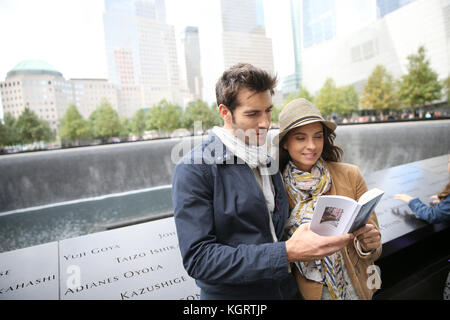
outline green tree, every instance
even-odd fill
[[[202,129],[206,130],[216,125],[217,121],[217,115],[214,113],[218,112],[209,107],[208,104],[200,99],[196,99],[198,100],[188,103],[188,104],[183,113],[182,126],[190,130],[194,129],[194,121],[201,121]]]
[[[279,121],[279,115],[281,111],[281,110],[280,106],[274,106],[272,110],[272,117],[271,119],[272,123],[278,123]]]
[[[392,75],[388,73],[385,67],[381,65],[377,65],[369,77],[366,85],[364,89],[363,95],[361,99],[361,104],[365,109],[374,110],[379,113],[381,113],[385,110],[391,110],[397,108],[399,103],[396,97],[395,84]]]
[[[119,117],[116,111],[112,107],[105,98],[101,103],[91,114],[88,119],[91,131],[94,138],[103,140],[101,142],[106,142],[109,138],[114,137],[119,135],[120,131],[120,126]]]
[[[88,122],[84,120],[82,116],[75,105],[70,105],[67,109],[64,116],[61,120],[60,125],[61,125],[59,133],[61,140],[69,140],[75,142],[75,144],[78,144],[80,139],[89,138],[91,134]]]
[[[214,102],[212,103],[211,104],[210,109],[212,113],[213,119],[213,126],[223,126],[223,120],[218,109],[218,107],[216,103]]]
[[[163,107],[159,102],[159,104],[152,106],[147,114],[145,118],[146,128],[150,130],[159,130],[164,127],[164,123],[162,121]]]
[[[296,95],[295,94],[295,98],[303,98],[313,103],[314,103],[314,97],[307,89],[307,88],[301,85],[300,85],[299,89]]]
[[[121,139],[128,139],[129,135],[133,130],[132,122],[127,118],[125,116],[121,116],[119,119],[119,127],[120,127],[119,131],[119,135]],[[143,116],[143,122],[145,126],[145,119]]]
[[[16,123],[17,134],[20,141],[25,144],[41,141],[49,142],[55,137],[52,131],[48,122],[40,118],[32,111],[27,106],[19,117]]]
[[[407,67],[408,73],[404,75],[399,83],[399,97],[405,106],[415,108],[423,106],[441,97],[442,84],[438,80],[438,76],[436,72],[431,69],[430,62],[426,57],[426,50],[422,45],[418,50],[417,54],[412,54],[407,57],[409,62]]]
[[[353,85],[348,85],[346,86],[338,87],[337,92],[339,99],[338,97],[338,102],[339,102],[337,107],[338,108],[333,111],[335,112],[342,115],[349,115],[353,110],[357,110],[358,109],[359,101],[359,97],[355,90]]]
[[[163,120],[165,124],[163,128],[168,131],[172,131],[178,128],[181,128],[182,111],[181,107],[175,105],[170,103],[167,103],[163,108],[163,114],[162,112]]]
[[[139,109],[134,115],[131,121],[131,132],[136,135],[140,138],[142,138],[143,134],[146,129],[146,115],[144,110],[143,109]]]
[[[181,117],[182,113],[181,108],[163,99],[158,104],[151,107],[149,112],[146,118],[146,127],[151,130],[157,130],[162,131],[167,133],[181,127]]]
[[[443,85],[445,89],[447,96],[447,103],[449,107],[450,105],[450,75],[443,81]]]
[[[16,120],[12,114],[10,113],[6,113],[4,117],[4,123],[1,124],[0,145],[7,146],[18,144],[20,141],[17,130],[16,125]]]
[[[297,91],[289,93],[289,94],[283,101],[281,105],[275,106],[274,107],[272,111],[272,122],[276,122],[275,123],[279,121],[279,115],[284,108],[287,104],[295,99],[299,98],[303,98],[313,103],[314,103],[314,97],[304,86],[300,85]]]
[[[319,92],[315,100],[315,104],[319,109],[322,115],[331,115],[332,112],[336,112],[336,110],[339,110],[340,97],[340,93],[335,84],[334,79],[328,78]]]
[[[272,118],[273,120],[275,115],[277,120],[278,120],[279,113],[281,112],[288,103],[292,101],[296,98],[296,94],[293,92],[292,92],[288,94],[288,95],[279,106],[275,107],[277,108],[277,110],[274,115],[274,112],[272,112]]]
[[[7,140],[6,132],[6,129],[2,121],[0,121],[0,151],[2,151],[2,150],[1,146],[5,146],[8,145],[4,142]]]

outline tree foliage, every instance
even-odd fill
[[[173,104],[164,99],[157,104],[151,107],[149,112],[146,117],[146,125],[147,129],[152,130],[158,130],[166,132],[169,132],[181,127],[181,119],[182,111],[180,107]]]
[[[295,99],[299,98],[303,98],[313,103],[314,103],[314,96],[309,92],[305,86],[300,85],[297,91],[296,92],[292,92],[283,100],[282,104],[278,106],[274,106],[273,110],[272,111],[272,121],[274,122],[278,122],[279,120],[279,115],[280,113],[288,103]]]
[[[190,130],[194,129],[194,122],[199,121],[201,122],[202,129],[205,130],[211,128],[216,125],[220,125],[220,122],[218,116],[221,117],[217,110],[215,104],[211,107],[205,102],[199,99],[189,103],[185,109],[183,113],[182,126]]]
[[[119,136],[122,138],[126,139],[130,136],[129,135],[133,130],[132,121],[131,121],[127,118],[125,116],[121,116],[119,119]],[[145,123],[145,119],[143,119],[144,121],[144,125]]]
[[[92,112],[88,119],[92,136],[96,139],[101,139],[104,143],[109,138],[118,136],[120,132],[120,126],[119,117],[116,111],[112,107],[107,100],[103,100],[99,106]]]
[[[427,104],[442,97],[441,96],[442,85],[438,80],[438,76],[436,72],[431,69],[430,62],[426,57],[426,53],[425,48],[422,46],[418,49],[417,54],[412,54],[408,56],[407,74],[403,75],[399,83],[399,96],[404,105],[404,106],[416,108]]]
[[[394,81],[392,75],[388,73],[385,67],[381,65],[377,65],[369,77],[366,85],[364,89],[363,95],[361,99],[361,105],[366,109],[374,110],[378,112],[382,112],[384,110],[390,110],[394,109],[398,107],[398,101],[396,95],[396,90]]]
[[[146,129],[146,115],[144,109],[139,109],[134,115],[132,119],[130,124],[131,130],[132,133],[136,135],[140,138],[142,138],[143,134]]]
[[[450,107],[450,75],[443,81],[443,85],[447,95],[447,103]]]
[[[26,144],[41,141],[49,142],[55,137],[52,131],[48,122],[38,117],[35,112],[30,109],[26,107],[22,113],[17,120],[15,125],[18,138],[21,142]]]
[[[75,105],[70,105],[67,109],[64,116],[61,120],[60,124],[61,124],[60,130],[59,132],[61,139],[77,142],[81,139],[90,137],[91,134],[88,122],[84,120],[82,116]]]
[[[18,136],[16,125],[16,120],[12,114],[10,113],[6,113],[4,117],[4,123],[0,123],[0,145],[7,146],[15,145],[16,144],[20,143],[20,140]]]
[[[338,89],[335,84],[334,79],[328,78],[319,92],[315,100],[316,105],[319,109],[323,116],[329,115],[339,109],[340,93]]]
[[[295,94],[295,98],[303,98],[313,103],[314,103],[314,96],[309,92],[305,86],[300,85],[299,89],[296,95]]]
[[[338,101],[337,107],[334,112],[341,115],[349,115],[353,111],[358,109],[359,103],[359,97],[353,85],[348,85],[346,86],[342,86],[337,89]]]

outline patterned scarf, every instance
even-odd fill
[[[300,171],[290,160],[283,174],[286,191],[291,201],[295,206],[291,213],[286,225],[290,237],[300,225],[311,222],[315,204],[319,196],[328,192],[331,187],[331,176],[325,165],[323,160],[320,158],[309,172]],[[307,279],[326,284],[333,300],[346,298],[346,289],[347,284],[344,278],[343,265],[343,258],[341,250],[321,260],[306,262],[295,262],[301,274]]]

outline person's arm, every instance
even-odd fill
[[[184,266],[188,274],[195,279],[211,282],[235,284],[240,284],[267,279],[284,279],[288,274],[288,261],[284,242],[269,243],[256,245],[248,244],[243,244],[233,247],[218,242],[215,233],[216,228],[226,228],[226,226],[219,226],[214,224],[213,190],[212,179],[206,165],[180,164],[175,169],[173,178],[172,195],[175,222]]]
[[[437,223],[445,221],[450,221],[450,201],[448,195],[445,199],[434,206],[428,206],[423,203],[419,198],[414,198],[409,201],[408,205],[412,211],[416,214],[417,217],[426,221],[430,223]]]

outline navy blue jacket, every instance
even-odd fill
[[[241,161],[237,165],[237,158],[230,154],[217,136],[212,133],[207,141],[191,150],[176,166],[173,174],[172,196],[175,222],[184,266],[188,274],[196,280],[197,285],[201,288],[203,296],[221,299],[287,299],[294,298],[298,291],[295,279],[289,271],[284,241],[273,242],[270,230],[268,212],[262,191],[251,169]],[[280,173],[271,176],[275,191],[275,207],[272,218],[278,240],[283,238],[284,227],[289,215],[289,206]]]

